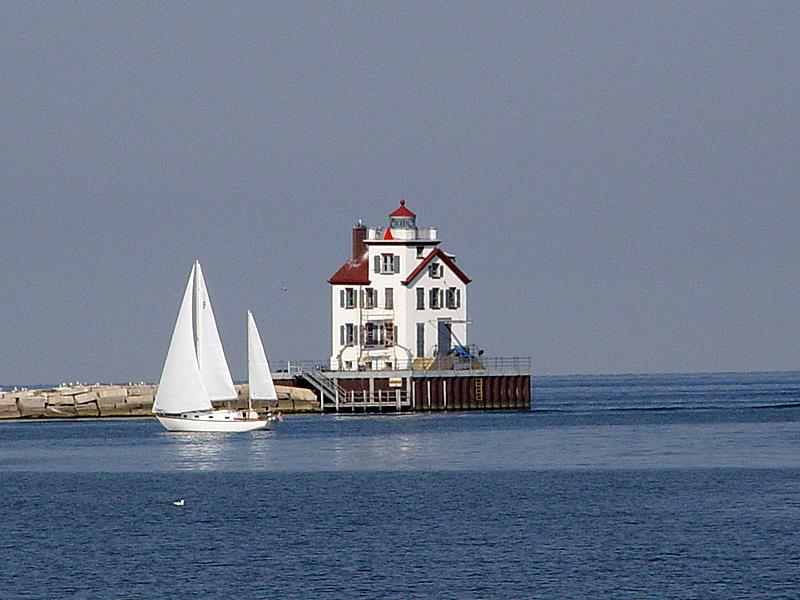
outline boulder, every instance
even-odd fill
[[[4,394],[0,394],[0,419],[4,419],[19,418],[21,415],[18,409],[16,399],[11,393],[6,393]]]
[[[97,405],[95,402],[86,402],[88,403],[76,404],[75,406],[76,416],[83,417],[95,417],[99,416],[99,413]]]
[[[58,388],[59,391],[64,394],[75,395],[86,393],[90,391],[90,387],[84,386],[66,386],[68,387]]]
[[[38,397],[22,396],[24,397],[18,397],[17,402],[17,407],[21,416],[24,417],[39,417],[43,415],[45,411],[45,398],[40,396]]]
[[[74,396],[54,394],[52,395],[48,394],[46,397],[46,404],[49,406],[53,405],[60,406],[74,406]]]
[[[98,405],[100,416],[105,417],[114,417],[131,416],[131,409],[126,404],[118,405],[113,403],[107,404],[103,404],[103,399],[98,400]]]
[[[125,398],[128,394],[128,389],[123,386],[102,386],[100,387],[96,387],[91,390],[97,393],[98,398]]]
[[[311,390],[303,388],[288,386],[275,386],[277,395],[279,399],[303,400],[313,402],[317,402],[317,397],[315,392]]]
[[[132,396],[153,395],[156,393],[157,386],[153,385],[139,385],[135,386],[126,386],[128,396]]]
[[[65,405],[47,405],[43,416],[50,418],[65,418],[76,417],[77,413],[74,404]]]
[[[96,393],[92,391],[81,393],[75,395],[75,403],[79,405],[84,404],[97,402],[96,401],[98,397]]]
[[[127,405],[132,408],[146,408],[150,410],[152,406],[154,401],[154,397],[152,395],[132,396],[129,395],[126,401]]]

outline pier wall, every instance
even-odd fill
[[[391,410],[394,403],[393,392],[400,388],[404,402],[396,410],[437,411],[505,410],[523,410],[531,408],[531,375],[527,373],[497,373],[470,371],[396,371],[389,374],[378,372],[325,372],[326,376],[337,384],[345,396],[339,409],[344,411],[367,410]],[[385,402],[376,407],[376,401],[380,402],[380,394],[384,394]],[[390,377],[400,386],[393,388],[390,382]],[[329,401],[325,409],[332,408]]]
[[[112,417],[150,416],[158,385],[151,384],[137,385],[109,385],[73,386],[43,389],[20,390],[0,392],[0,419],[39,418]],[[319,403],[315,394],[310,390],[276,385],[277,402],[254,402],[256,410],[264,413],[267,409],[290,413],[319,411]],[[242,408],[247,406],[248,384],[235,385],[238,395],[238,400],[215,403],[215,407]]]

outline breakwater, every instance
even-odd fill
[[[0,392],[0,419],[51,418],[132,417],[150,416],[158,385],[151,384],[128,385],[84,385],[67,386],[45,389],[29,389]],[[288,413],[319,411],[319,403],[315,394],[310,390],[286,386],[275,386],[278,399],[272,402],[260,401],[254,402],[254,406],[260,413],[270,410]],[[215,407],[242,408],[247,406],[248,384],[235,385],[239,399],[214,403]]]

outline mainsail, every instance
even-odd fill
[[[197,326],[196,338],[197,336],[196,350],[197,360],[204,385],[211,400],[218,400],[235,399],[237,395],[224,353],[202,271],[198,260],[195,264],[195,310]]]
[[[248,368],[249,396],[251,400],[276,400],[277,398],[269,366],[257,327],[252,313],[248,310]]]
[[[192,292],[197,268],[193,267],[183,298],[169,347],[152,411],[173,414],[189,411],[213,409],[202,379],[196,356],[195,343],[192,322]]]

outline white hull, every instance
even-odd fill
[[[214,411],[192,412],[176,415],[155,415],[158,420],[168,431],[179,432],[244,432],[270,428],[271,418],[245,418],[241,412],[225,410],[216,410]]]

